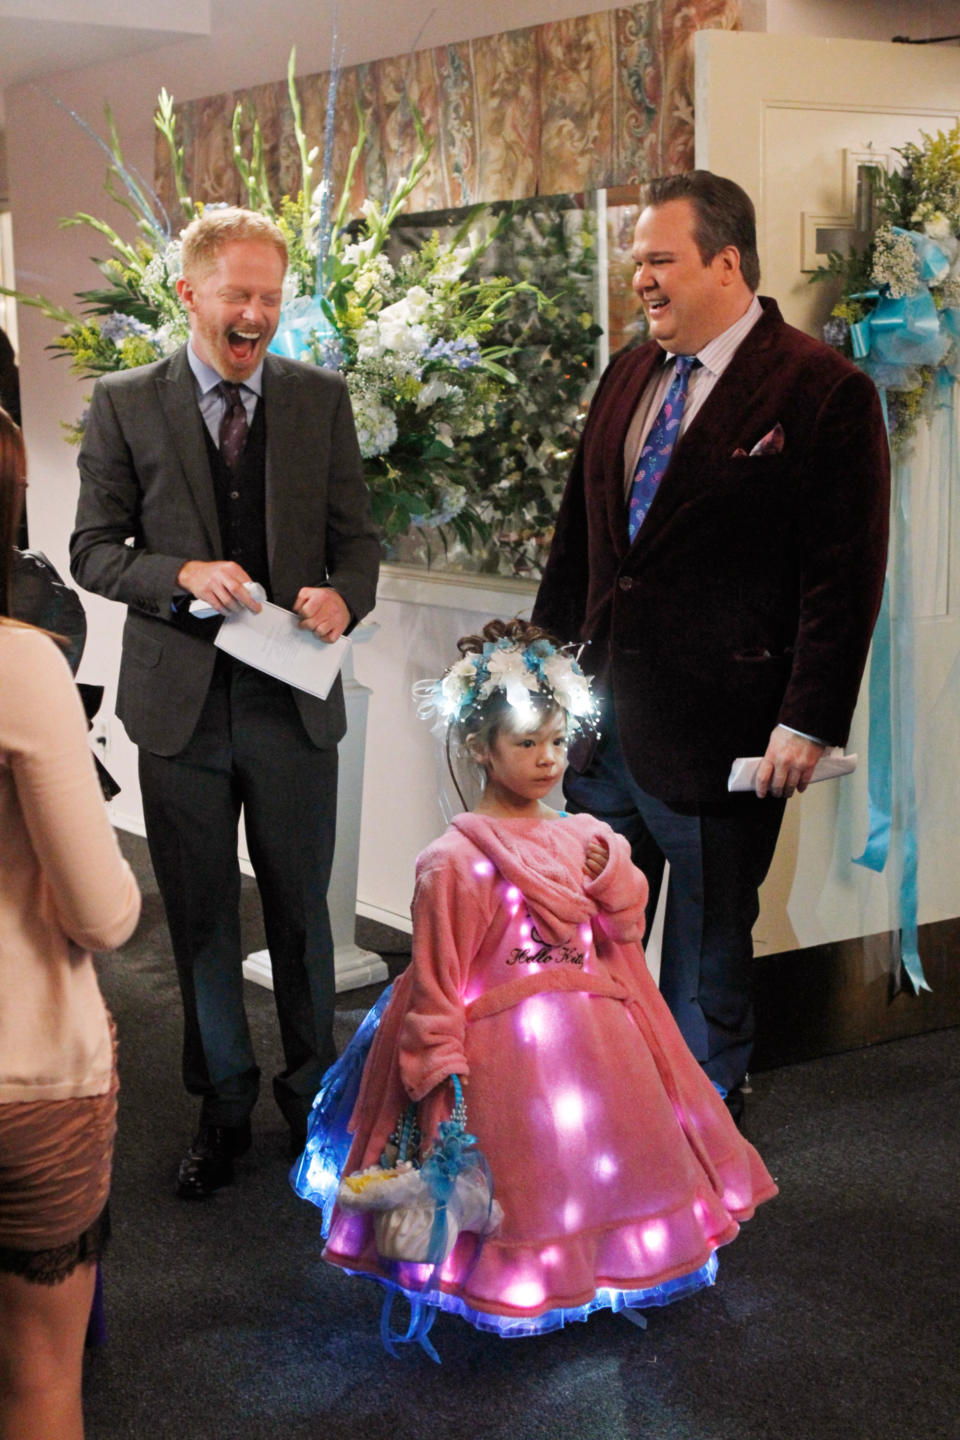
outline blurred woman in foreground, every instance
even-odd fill
[[[82,1437],[81,1384],[84,1339],[94,1291],[96,1266],[108,1234],[107,1202],[116,1118],[116,1071],[112,1024],[98,986],[90,950],[115,948],[131,935],[139,917],[140,897],[133,875],[120,854],[96,781],[82,707],[65,658],[50,635],[9,619],[11,554],[26,483],[22,435],[8,414],[0,409],[0,1315],[0,1435],[5,1440],[77,1440]]]

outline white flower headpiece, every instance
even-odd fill
[[[502,636],[498,641],[485,643],[481,652],[467,654],[453,664],[441,678],[418,682],[413,688],[420,718],[429,719],[436,716],[449,725],[463,722],[497,691],[501,691],[521,720],[534,718],[535,710],[530,698],[539,696],[554,703],[566,713],[574,730],[590,730],[596,727],[597,710],[588,679],[574,658],[545,639],[538,639],[526,644]]]

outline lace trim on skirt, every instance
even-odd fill
[[[33,1283],[55,1285],[66,1279],[80,1264],[97,1264],[107,1247],[112,1232],[108,1204],[97,1219],[75,1240],[53,1248],[37,1250],[20,1250],[10,1247],[0,1246],[0,1271],[21,1277]]]

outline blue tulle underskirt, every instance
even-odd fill
[[[718,1267],[717,1255],[713,1254],[704,1266],[694,1272],[646,1289],[624,1291],[605,1287],[598,1290],[592,1300],[581,1306],[552,1309],[531,1317],[498,1315],[476,1310],[459,1297],[435,1289],[427,1292],[412,1291],[390,1280],[358,1271],[345,1270],[350,1275],[372,1280],[407,1300],[412,1305],[426,1305],[459,1316],[480,1330],[496,1334],[502,1338],[524,1338],[549,1333],[572,1323],[585,1322],[592,1313],[605,1309],[615,1312],[662,1307],[691,1295],[714,1284]]]
[[[321,1232],[324,1238],[328,1236],[338,1187],[353,1139],[348,1127],[358,1093],[365,1063],[375,1034],[392,993],[391,985],[384,990],[363,1020],[341,1056],[326,1072],[312,1107],[308,1125],[308,1137],[305,1150],[291,1169],[290,1182],[297,1195],[317,1206],[322,1212]]]

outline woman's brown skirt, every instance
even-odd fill
[[[107,1239],[109,1224],[106,1212],[116,1125],[118,1083],[115,1058],[111,1087],[104,1095],[54,1101],[7,1102],[0,1104],[0,1270],[44,1283],[55,1283],[73,1271],[77,1264],[97,1259]]]

